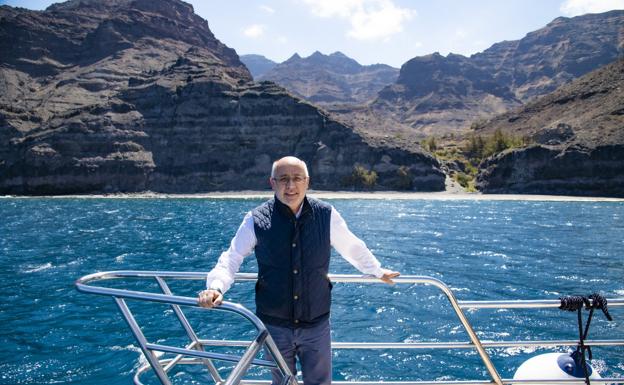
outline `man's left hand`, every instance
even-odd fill
[[[391,285],[395,284],[393,278],[400,276],[400,272],[394,271],[384,269],[383,271],[384,273],[382,277],[379,278],[383,281],[383,282]]]

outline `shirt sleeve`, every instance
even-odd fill
[[[349,229],[345,221],[335,208],[332,207],[330,227],[330,234],[331,244],[340,254],[347,261],[364,274],[370,274],[380,278],[384,273],[380,263],[374,256],[362,240],[355,236]]]
[[[255,235],[253,217],[250,211],[244,218],[235,235],[231,242],[230,247],[226,251],[221,254],[215,267],[208,273],[205,286],[209,289],[220,290],[223,294],[229,289],[234,281],[234,276],[239,270],[244,258],[252,253],[257,241]]]

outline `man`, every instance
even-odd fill
[[[222,303],[224,293],[229,289],[244,258],[255,250],[258,266],[258,280],[256,286],[256,314],[265,324],[292,373],[296,374],[296,358],[300,361],[304,385],[330,384],[332,376],[331,363],[331,344],[329,319],[332,285],[327,276],[332,245],[349,262],[365,274],[371,274],[390,284],[399,273],[381,268],[379,263],[363,242],[350,232],[341,216],[330,204],[305,196],[310,182],[306,164],[298,158],[289,156],[273,163],[270,181],[275,197],[248,213],[239,228],[228,250],[221,255],[215,267],[207,276],[207,290],[201,292],[198,301],[201,307],[217,306]],[[279,384],[281,379],[278,370],[273,370],[273,385]]]

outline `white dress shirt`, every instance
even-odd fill
[[[252,211],[246,214],[232,241],[229,248],[221,254],[215,267],[208,273],[206,285],[208,289],[220,290],[223,294],[230,288],[234,280],[234,276],[239,270],[244,258],[252,253],[257,241],[255,235]],[[373,255],[362,240],[356,237],[348,228],[346,222],[332,205],[330,227],[330,243],[340,254],[346,260],[356,268],[363,273],[373,275],[379,278],[386,272],[381,267],[380,263]],[[303,205],[302,205],[296,215],[297,219],[301,213]]]

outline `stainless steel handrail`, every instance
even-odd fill
[[[206,366],[217,384],[234,385],[242,382],[246,384],[264,384],[269,382],[241,380],[250,364],[263,365],[272,365],[270,361],[254,359],[257,353],[265,344],[275,360],[277,366],[291,385],[296,385],[296,379],[289,370],[262,322],[251,312],[243,306],[225,301],[222,305],[209,310],[229,311],[240,315],[252,323],[259,333],[257,339],[250,341],[203,340],[198,338],[180,308],[181,305],[198,307],[197,299],[173,295],[164,280],[170,278],[188,280],[205,280],[206,272],[138,271],[121,271],[99,272],[82,277],[76,281],[76,287],[80,292],[112,296],[123,314],[149,363],[138,370],[134,380],[136,384],[141,384],[139,376],[151,366],[162,383],[169,385],[170,383],[166,373],[177,364],[195,364],[202,363]],[[441,281],[433,277],[408,275],[395,278],[397,284],[420,284],[431,285],[441,290],[445,294],[462,325],[470,338],[470,342],[385,343],[332,342],[332,347],[338,349],[476,349],[491,377],[492,381],[437,381],[383,382],[383,384],[454,385],[468,384],[472,385],[487,384],[577,383],[582,384],[582,380],[563,381],[502,379],[493,364],[485,348],[531,346],[565,346],[576,345],[577,340],[531,341],[481,341],[473,329],[462,309],[503,308],[523,309],[536,308],[558,308],[561,301],[553,300],[470,301],[458,301],[449,287]],[[135,299],[170,304],[192,342],[185,348],[173,347],[148,343],[123,299]],[[155,278],[164,294],[153,293],[89,285],[93,282],[119,278]],[[330,281],[338,283],[381,283],[380,279],[370,276],[362,276],[329,274]],[[249,347],[242,357],[204,352],[204,346],[244,346]],[[238,359],[238,364],[224,383],[210,359],[234,360]],[[586,340],[584,345],[597,346],[624,346],[624,340]],[[238,281],[256,281],[258,276],[254,273],[238,273],[234,279]],[[179,353],[174,359],[158,359],[152,351]],[[624,306],[624,298],[607,299],[610,307]],[[358,385],[379,384],[381,382],[357,382]],[[605,382],[622,381],[616,378],[600,380]],[[189,359],[183,356],[198,357]],[[343,382],[332,382],[338,384]]]
[[[207,273],[201,272],[147,271],[122,270],[118,271],[99,272],[87,275],[80,278],[76,281],[76,285],[80,291],[96,294],[105,294],[89,290],[93,289],[86,284],[95,281],[123,278],[156,278],[154,277],[181,279],[186,280],[205,280]],[[527,309],[532,308],[556,308],[560,306],[560,301],[556,300],[514,300],[496,301],[485,300],[481,301],[457,301],[461,308],[523,308]],[[380,280],[371,276],[346,275],[338,274],[329,274],[330,280],[335,283],[372,283],[383,284]],[[429,282],[418,282],[412,280],[414,279],[425,280],[432,279],[441,282],[435,278],[424,276],[420,276],[404,275],[393,279],[397,283],[423,283],[427,284]],[[234,276],[236,281],[257,281],[257,273],[238,273]],[[608,299],[609,307],[624,306],[624,298],[612,298]]]
[[[433,381],[332,381],[332,385],[492,385],[493,381],[473,380],[437,380]],[[504,385],[511,385],[515,384],[522,385],[550,384],[555,385],[559,384],[574,385],[585,385],[585,379],[559,379],[555,380],[535,379],[528,380],[514,379],[502,379]],[[605,385],[608,383],[614,383],[621,384],[624,378],[602,378],[599,380],[593,380],[594,384]],[[240,384],[247,385],[267,385],[272,383],[268,380],[243,380]],[[192,359],[186,359],[179,362],[179,364],[186,365],[196,365],[202,362]],[[140,368],[135,375],[135,379],[149,370],[151,366],[147,365]],[[166,359],[162,362],[169,363],[172,359]]]
[[[188,275],[172,273],[120,271],[90,274],[81,278],[76,281],[76,287],[78,291],[86,293],[104,295],[113,297],[149,364],[163,385],[172,385],[166,373],[177,364],[182,362],[184,356],[190,356],[203,358],[200,362],[206,365],[215,382],[224,385],[238,385],[251,364],[278,367],[287,384],[297,385],[296,379],[289,369],[262,321],[257,316],[241,305],[225,301],[220,306],[205,310],[233,312],[243,317],[253,325],[258,332],[257,337],[248,344],[245,352],[239,357],[222,354],[204,352],[200,341],[195,334],[179,306],[185,306],[198,307],[197,298],[193,298],[173,295],[163,279],[167,277],[173,277],[183,279],[199,279],[197,274],[192,274],[193,278],[188,278]],[[125,302],[125,298],[170,304],[193,343],[184,348],[149,343],[142,332],[132,313]],[[99,280],[112,279],[126,277],[146,277],[155,278],[165,294],[151,293],[89,285],[89,283]],[[236,366],[225,381],[220,376],[211,359],[236,362]],[[264,346],[274,359],[275,363],[254,358]],[[179,353],[173,360],[159,360],[153,351]],[[134,378],[135,384],[142,385],[138,374],[146,371],[140,368]]]
[[[332,348],[339,349],[440,349],[472,349],[475,347],[469,342],[428,342],[418,343],[414,342],[400,343],[391,343],[345,342],[332,342]],[[537,340],[535,341],[481,341],[482,345],[487,348],[518,347],[547,347],[574,346],[578,344],[578,340]],[[201,344],[205,346],[238,347],[247,346],[252,341],[216,340],[200,340]],[[624,346],[624,339],[616,339],[612,340],[584,340],[584,345],[589,346]]]

